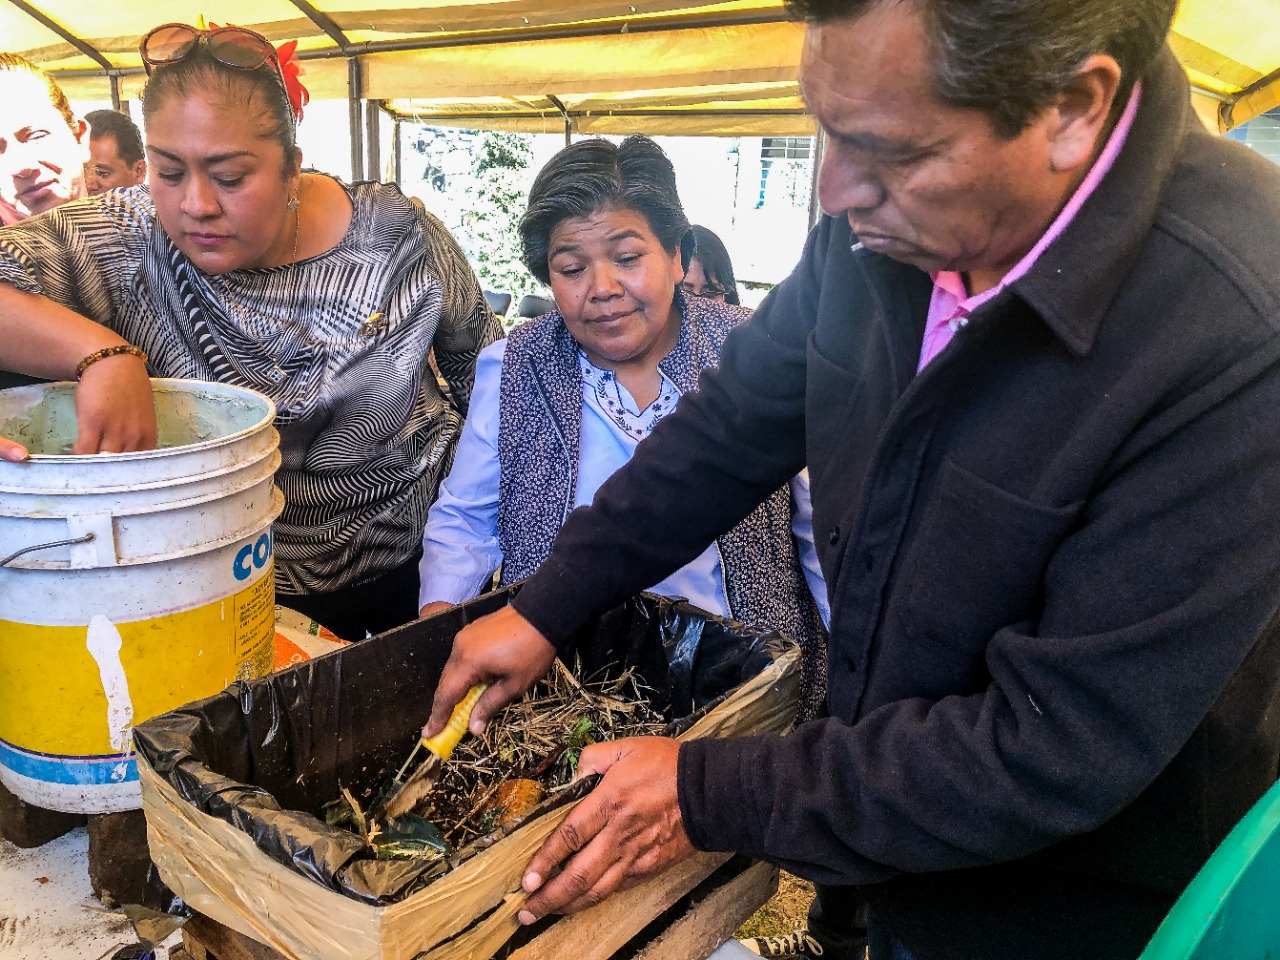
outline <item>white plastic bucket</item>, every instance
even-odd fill
[[[248,389],[196,381],[154,380],[160,448],[145,452],[78,456],[65,453],[75,436],[74,383],[47,384],[0,391],[0,435],[25,443],[33,457],[21,465],[0,461],[0,781],[22,799],[42,807],[71,812],[102,813],[139,808],[141,799],[130,739],[133,724],[217,691],[238,677],[260,676],[271,668],[274,654],[273,523],[284,503],[272,480],[280,461],[272,401]]]

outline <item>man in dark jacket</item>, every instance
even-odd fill
[[[727,342],[721,364],[564,529],[552,554],[508,609],[462,631],[436,697],[432,730],[473,681],[494,683],[474,723],[536,679],[587,618],[688,559],[804,464],[811,469],[815,524],[832,604],[827,717],[790,735],[674,744],[658,737],[597,746],[582,763],[605,777],[529,864],[525,922],[550,911],[579,909],[697,849],[745,851],[819,882],[828,919],[857,893],[871,905],[873,955],[928,959],[1135,958],[1175,898],[1231,826],[1277,777],[1280,737],[1280,170],[1201,129],[1190,109],[1186,78],[1164,44],[1174,0],[796,0],[809,19],[801,84],[829,139],[819,188],[825,212],[795,272]]]

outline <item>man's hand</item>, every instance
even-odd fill
[[[86,368],[76,392],[78,435],[72,450],[73,454],[118,453],[154,449],[157,443],[157,430],[153,395],[145,365],[139,358],[125,354],[99,360]]]
[[[456,635],[451,653],[436,690],[431,718],[423,731],[424,736],[433,736],[444,728],[452,710],[472,686],[481,683],[488,684],[488,688],[473,709],[470,724],[472,734],[481,734],[490,718],[498,709],[521,695],[548,671],[555,658],[555,647],[512,607],[508,606],[470,624]]]
[[[421,607],[420,612],[420,618],[426,618],[445,611],[451,609],[454,605],[446,601],[433,601]]]
[[[660,737],[643,737],[592,745],[582,753],[577,777],[603,773],[602,781],[577,805],[531,859],[521,883],[532,894],[517,917],[522,924],[530,924],[550,913],[573,913],[595,905],[615,891],[636,885],[694,852],[682,823],[677,794],[678,741]]]

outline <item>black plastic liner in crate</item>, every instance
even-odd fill
[[[371,904],[391,904],[421,889],[459,861],[379,861],[356,833],[326,824],[319,814],[322,806],[338,797],[341,783],[358,796],[378,788],[404,761],[430,711],[433,693],[457,632],[468,623],[507,604],[519,585],[263,678],[234,684],[222,693],[150,720],[134,729],[135,747],[152,769],[194,807],[250,835],[264,854],[347,896]],[[727,693],[761,672],[795,645],[779,635],[718,618],[681,601],[645,594],[605,614],[577,640],[584,677],[608,665],[632,667],[652,691],[649,701],[673,722],[673,735],[707,712]],[[570,789],[547,804],[560,805],[581,795]]]

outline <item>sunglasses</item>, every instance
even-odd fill
[[[727,295],[728,291],[721,288],[709,285],[696,290],[691,284],[686,283],[682,283],[678,286],[684,294],[690,296],[694,296],[707,299],[724,299]]]
[[[172,23],[154,28],[143,37],[138,48],[148,76],[158,67],[180,62],[191,56],[201,42],[206,44],[212,57],[225,66],[245,70],[254,70],[271,61],[284,84],[284,78],[275,48],[267,39],[254,31],[239,27],[227,27],[215,30],[199,29],[186,24]]]

